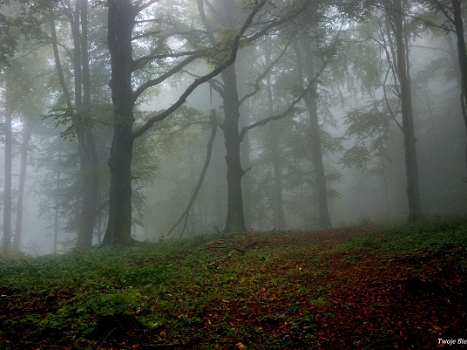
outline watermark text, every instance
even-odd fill
[[[467,338],[461,338],[453,339],[455,338],[448,339],[438,338],[438,344],[451,345],[467,345]]]

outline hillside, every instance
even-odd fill
[[[73,251],[62,256],[30,257],[1,257],[0,265],[0,349],[320,349],[368,349],[401,348],[430,349],[449,346],[447,342],[464,338],[467,345],[467,259],[467,220],[450,218],[415,226],[382,227],[364,226],[308,233],[296,232],[234,235],[210,234],[186,240],[139,244],[131,247],[111,250],[103,248],[85,252]]]

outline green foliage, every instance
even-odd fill
[[[79,111],[75,108],[54,108],[50,110],[48,114],[41,116],[41,120],[45,121],[50,118],[53,122],[55,127],[63,130],[60,134],[62,138],[71,140],[75,138],[79,132],[89,129],[95,128],[99,125],[105,127],[111,125],[110,117],[112,113],[110,105],[105,103],[100,104],[95,103],[86,111]]]
[[[355,228],[354,238],[343,242],[335,236],[331,241],[321,241],[313,233],[263,234],[251,238],[258,242],[268,242],[269,248],[249,249],[244,253],[214,248],[225,245],[230,240],[240,242],[243,238],[213,233],[186,240],[163,241],[156,244],[146,243],[118,249],[102,248],[84,252],[75,250],[61,256],[46,256],[34,259],[26,256],[2,257],[0,261],[0,284],[4,295],[0,301],[4,315],[0,315],[0,328],[10,330],[21,329],[25,336],[20,345],[31,346],[39,339],[63,339],[56,346],[77,348],[95,348],[94,339],[102,332],[103,320],[133,320],[162,343],[186,344],[203,338],[212,344],[229,344],[229,339],[249,339],[263,349],[297,347],[292,339],[278,338],[274,330],[284,329],[305,342],[314,336],[318,324],[312,311],[330,306],[331,289],[353,281],[347,276],[341,276],[338,281],[329,281],[329,269],[335,263],[342,264],[341,253],[338,260],[329,261],[329,243],[337,244],[332,251],[347,252],[345,264],[358,265],[362,256],[355,252],[360,250],[368,254],[384,252],[430,252],[446,254],[447,259],[463,261],[467,244],[465,233],[467,223],[465,218],[449,218],[445,217],[413,227],[403,226],[374,229],[362,234]],[[239,323],[230,316],[234,313],[250,318],[256,324]],[[333,312],[328,311],[322,315],[330,320],[338,317]],[[371,308],[383,308],[385,304],[373,303]],[[315,281],[312,288],[303,281]],[[34,305],[48,305],[44,309]]]
[[[359,108],[349,111],[346,116],[345,123],[349,126],[346,132],[346,136],[354,141],[354,144],[343,153],[342,162],[346,167],[354,167],[364,169],[368,167],[370,162],[375,158],[383,159],[387,158],[386,150],[392,139],[394,127],[394,123],[389,112],[385,108],[382,101],[373,101],[363,108]]]
[[[423,222],[415,226],[405,225],[401,225],[389,228],[376,228],[372,233],[359,236],[350,239],[343,244],[334,248],[333,251],[366,251],[371,252],[382,251],[402,253],[415,252],[420,252],[443,253],[447,251],[464,252],[467,248],[467,238],[465,234],[467,227],[466,219],[462,216],[456,217],[442,216],[439,218],[428,218]]]

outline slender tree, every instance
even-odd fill
[[[311,150],[313,163],[315,168],[316,188],[318,203],[318,214],[319,226],[324,228],[328,227],[332,227],[328,206],[327,183],[323,160],[323,149],[321,137],[321,130],[319,122],[317,95],[317,83],[312,84],[312,91],[304,97],[304,102],[307,107],[310,123]],[[299,50],[298,42],[296,46],[297,64],[299,76],[304,78],[308,81],[312,80],[316,74],[316,70],[310,42],[307,37],[300,39],[300,43],[303,50]]]
[[[14,96],[11,92],[13,83],[10,70],[8,72],[9,77],[6,80],[5,95],[4,99],[5,103],[4,110],[4,122],[5,144],[4,163],[5,161],[4,178],[4,187],[3,200],[4,204],[3,209],[3,250],[8,250],[11,248],[12,230],[11,224],[12,210],[12,153],[13,140],[12,129],[13,100]]]
[[[411,223],[419,221],[422,216],[422,209],[420,195],[418,165],[416,149],[416,141],[413,117],[412,104],[412,96],[409,72],[409,64],[407,48],[405,23],[403,6],[401,0],[385,0],[386,23],[386,28],[388,36],[389,52],[394,70],[395,77],[399,83],[399,87],[398,96],[401,102],[402,125],[402,130],[404,138],[405,162],[407,183],[406,192],[408,200],[408,211],[407,222]],[[393,34],[394,40],[392,38]]]
[[[68,2],[63,8],[70,24],[73,41],[74,92],[74,104],[65,79],[58,48],[58,41],[55,26],[55,18],[53,6],[53,2],[49,0],[49,16],[52,44],[58,77],[69,114],[75,112],[82,116],[89,113],[91,105],[91,86],[88,49],[88,23],[87,0],[76,0],[74,10]],[[81,208],[79,222],[77,246],[81,248],[86,248],[92,246],[92,236],[96,220],[98,193],[97,152],[91,127],[85,123],[79,123],[83,118],[78,119],[74,118],[73,121],[77,139],[81,174]]]
[[[279,148],[280,144],[280,135],[277,122],[272,122],[270,125],[271,153],[274,175],[274,191],[276,215],[276,222],[278,230],[285,230],[286,224],[282,191],[282,174],[281,153]],[[273,115],[274,113],[273,91],[271,77],[271,72],[269,72],[266,77],[267,104],[268,106],[268,115]],[[271,50],[272,46],[269,42],[265,54],[265,59],[267,67],[271,65]]]
[[[463,120],[467,134],[467,51],[465,37],[465,30],[464,19],[466,7],[465,2],[458,0],[419,0],[423,5],[428,5],[430,12],[434,11],[442,14],[443,22],[422,19],[427,26],[441,29],[445,32],[451,32],[455,33],[457,40],[457,63],[460,74],[460,79],[461,93],[460,98],[463,114]],[[465,157],[465,161],[467,164],[467,143],[466,141]],[[447,37],[448,45],[452,46],[449,37]],[[454,50],[450,50],[451,54]]]

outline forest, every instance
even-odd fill
[[[464,22],[467,17],[467,3],[457,0],[0,0],[0,205],[2,215],[0,245],[0,326],[0,350],[29,348],[72,349],[181,348],[218,349],[401,348],[433,348],[467,343],[465,312],[467,287],[465,251],[467,247],[467,53]]]
[[[463,212],[465,204],[467,58],[463,27],[464,6],[456,1],[149,1],[36,1],[2,3],[2,115],[2,145],[4,150],[2,179],[3,249],[12,248],[34,254],[55,253],[75,247],[86,248],[103,243],[113,245],[172,237],[186,237],[215,230],[226,232],[304,230],[338,227],[356,223],[398,220],[413,224],[433,214]]]

